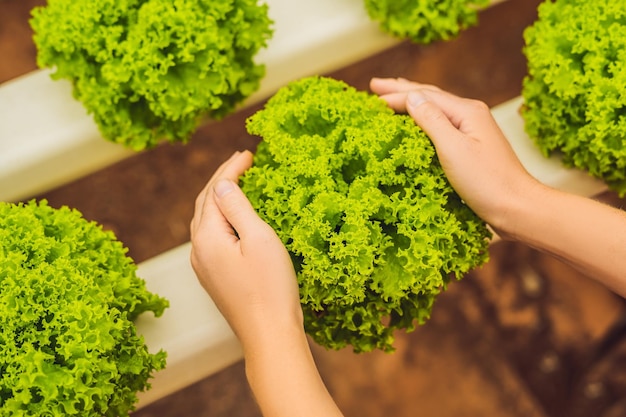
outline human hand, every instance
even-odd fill
[[[482,102],[458,97],[431,85],[421,84],[402,79],[388,79],[372,78],[370,88],[398,112],[407,112],[428,135],[434,144],[440,162],[453,188],[470,207],[502,236],[507,234],[508,223],[505,219],[511,205],[531,194],[539,184],[524,168],[493,118],[487,105]]]
[[[343,416],[329,394],[317,370],[305,335],[296,276],[289,254],[272,228],[260,219],[237,184],[237,180],[252,164],[252,153],[237,152],[219,168],[196,199],[194,216],[191,222],[191,263],[200,281],[243,345],[248,380],[263,415],[280,417],[285,416]]]
[[[236,153],[227,161],[221,165],[196,199],[194,216],[191,222],[191,264],[200,282],[230,325],[244,347],[244,353],[266,340],[278,342],[277,334],[304,334],[303,321],[295,272],[287,251],[272,228],[260,219],[237,184],[238,178],[252,165],[252,153]]]

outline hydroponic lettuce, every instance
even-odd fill
[[[413,42],[426,44],[439,40],[448,40],[454,38],[463,30],[476,24],[478,20],[477,14],[479,9],[489,4],[489,0],[427,0],[423,1],[407,0],[365,0],[365,6],[369,15],[373,20],[378,21],[382,30],[394,36],[401,38],[410,38]]]
[[[358,91],[342,82],[328,78],[312,77],[292,83],[278,91],[261,110],[247,120],[249,133],[262,137],[252,166],[242,178],[242,188],[262,218],[274,228],[292,256],[297,274],[306,330],[321,345],[337,349],[350,344],[356,352],[378,349],[393,350],[393,333],[395,329],[412,329],[429,318],[435,297],[444,289],[452,277],[461,278],[467,271],[487,261],[489,233],[484,223],[465,205],[447,182],[430,140],[409,116],[396,114],[378,97]]]
[[[232,111],[236,105],[258,89],[260,79],[264,74],[264,67],[254,62],[254,57],[271,35],[267,6],[258,4],[257,0],[48,0],[47,6],[34,8],[31,23],[38,52],[38,66],[54,68],[53,79],[69,79],[73,85],[73,93],[93,116],[104,137],[137,150],[153,146],[162,140],[186,142],[203,118],[219,118]]]
[[[86,221],[79,212],[67,208],[53,209],[44,201],[25,204],[0,203],[0,417],[45,416],[115,417],[127,415],[137,400],[136,392],[149,388],[148,380],[153,372],[165,366],[165,352],[149,353],[142,337],[138,335],[132,321],[141,313],[151,311],[158,317],[168,305],[166,300],[148,292],[143,281],[135,275],[136,267],[121,243],[95,223]]]
[[[524,81],[522,94],[526,103],[522,110],[527,131],[546,156],[556,152],[561,155],[564,165],[586,170],[592,175],[606,181],[608,185],[622,196],[626,195],[626,2],[619,0],[588,1],[582,0],[558,0],[541,3],[538,18],[524,33],[526,45],[524,50],[528,63],[528,75]]]

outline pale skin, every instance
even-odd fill
[[[338,416],[342,415],[326,388],[317,370],[305,335],[294,268],[287,252],[274,231],[260,219],[237,185],[238,178],[252,165],[252,154],[246,151],[236,153],[218,169],[197,198],[194,217],[191,223],[191,262],[200,282],[223,314],[242,344],[248,380],[262,412],[265,417],[322,416]],[[541,184],[524,169],[484,103],[455,96],[436,87],[399,79],[375,79],[370,82],[370,88],[398,112],[407,113],[423,128],[432,140],[449,181],[466,203],[504,239],[521,242],[557,257],[605,285],[621,296],[626,297],[626,213],[593,200],[565,193]]]
[[[248,381],[264,416],[306,417],[342,415],[327,390],[316,368],[303,327],[303,315],[300,306],[295,272],[288,253],[274,231],[260,219],[236,183],[239,177],[252,163],[252,153],[247,152],[236,153],[220,167],[196,200],[194,217],[191,223],[191,236],[192,244],[191,263],[200,281],[232,328],[242,344]]]

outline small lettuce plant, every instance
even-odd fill
[[[527,132],[535,141],[545,157],[555,153],[561,156],[565,166],[579,168],[604,181],[622,196],[626,195],[626,2],[619,0],[588,1],[582,0],[558,0],[542,2],[538,10],[538,19],[524,31],[525,44],[524,52],[528,63],[528,74],[524,81],[522,93],[525,103],[522,112]]]
[[[151,311],[158,317],[169,304],[166,300],[146,291],[145,282],[136,276],[136,267],[121,243],[95,223],[86,221],[78,211],[67,208],[54,209],[44,201],[15,204],[0,203],[0,417],[48,416],[53,417],[115,417],[127,415],[137,401],[136,393],[149,388],[148,380],[154,372],[165,367],[165,352],[149,353],[142,337],[137,334],[133,321],[141,313]]]
[[[488,240],[490,233],[485,225],[458,196],[447,181],[430,140],[409,116],[396,114],[378,97],[355,89],[338,80],[321,77],[311,77],[293,82],[279,90],[262,109],[247,120],[248,132],[262,138],[256,153],[253,166],[242,176],[242,188],[261,217],[273,227],[291,255],[296,270],[307,332],[321,345],[335,350],[351,345],[356,353],[377,349],[393,351],[394,329],[411,330],[429,318],[434,300],[453,278],[459,278],[488,259]]]
[[[272,34],[266,6],[254,0],[48,0],[47,5],[33,9],[31,23],[38,52],[37,61],[39,66],[53,68],[53,79],[69,79],[73,85],[73,94],[93,116],[104,138],[137,150],[152,147],[162,140],[186,142],[203,118],[221,118],[258,89],[265,67],[254,62],[255,56]]]
[[[409,0],[364,0],[367,12],[371,19],[378,22],[382,31],[400,38],[407,38],[416,43],[426,44],[440,40],[449,40],[459,35],[462,30],[475,25],[478,21],[478,11],[489,4],[489,0],[425,0],[421,1]]]

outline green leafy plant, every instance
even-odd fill
[[[524,81],[522,95],[525,101],[522,113],[527,131],[546,157],[555,153],[561,154],[564,165],[582,169],[603,180],[623,197],[626,193],[626,4],[623,0],[606,0],[589,2],[584,0],[558,0],[543,2],[538,9],[538,19],[523,32],[526,44],[524,50],[528,63],[528,74]]]
[[[430,140],[409,116],[396,114],[378,97],[357,90],[340,81],[321,77],[310,77],[292,83],[278,91],[261,110],[247,120],[249,133],[262,137],[252,166],[242,178],[242,188],[262,218],[274,228],[292,256],[297,273],[307,332],[320,344],[330,348],[338,349],[350,344],[356,352],[377,349],[392,351],[394,329],[412,329],[429,318],[435,297],[446,287],[452,277],[461,278],[466,272],[487,261],[489,232],[484,223],[462,201],[450,186],[441,168]]]
[[[67,208],[53,209],[45,201],[22,204],[0,203],[0,417],[39,416],[105,416],[114,417],[128,415],[137,400],[136,392],[149,388],[148,380],[153,372],[165,366],[165,352],[150,354],[141,336],[137,334],[133,321],[141,313],[151,311],[158,317],[169,304],[166,300],[148,292],[144,281],[135,276],[136,267],[121,243],[95,223],[86,221],[78,211]]]
[[[479,9],[489,4],[489,0],[428,0],[424,1],[406,0],[365,0],[365,6],[369,16],[374,20],[378,21],[382,30],[394,36],[401,38],[410,38],[413,42],[426,44],[439,40],[448,40],[454,38],[463,30],[476,24],[478,20],[477,14]]]
[[[71,79],[74,95],[93,116],[105,138],[137,150],[153,146],[162,140],[186,142],[203,118],[218,118],[227,114],[258,88],[260,80],[264,74],[264,66],[254,63],[254,57],[271,35],[267,6],[258,4],[257,0],[48,0],[48,5],[33,9],[31,23],[38,52],[38,66],[54,68],[53,79]]]

